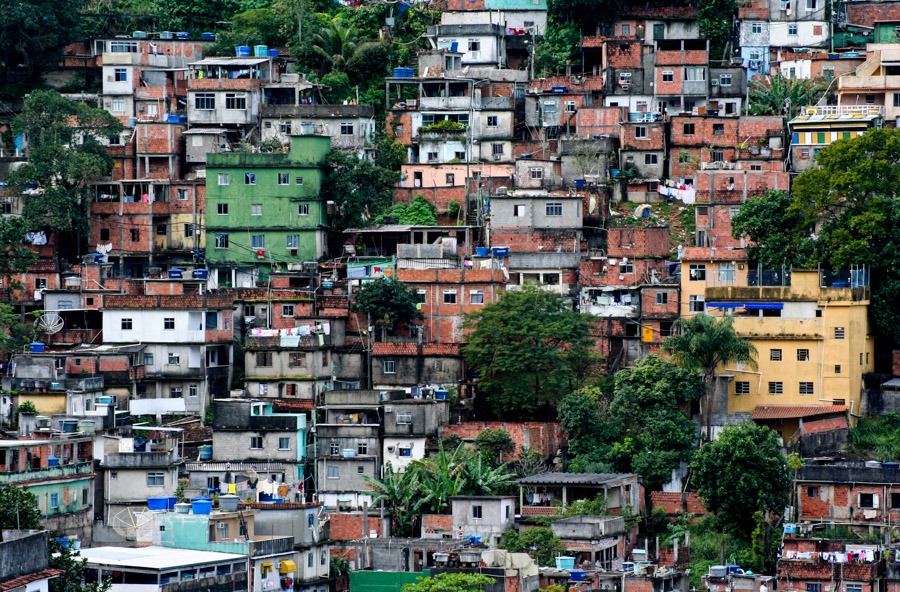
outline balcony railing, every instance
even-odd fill
[[[91,475],[93,471],[93,462],[79,462],[61,466],[5,472],[0,473],[0,485],[9,485],[39,480],[57,479],[82,475]]]

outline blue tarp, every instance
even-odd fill
[[[707,307],[716,308],[744,308],[748,310],[779,310],[783,309],[783,303],[777,302],[707,302]]]

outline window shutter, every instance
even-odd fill
[[[856,505],[858,508],[861,507],[861,494],[857,494],[857,503]]]
[[[871,506],[875,509],[877,509],[880,507],[879,504],[879,496],[877,495],[873,495],[873,506]]]

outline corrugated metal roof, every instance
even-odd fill
[[[602,485],[616,480],[635,477],[635,474],[615,473],[604,474],[588,473],[559,473],[549,472],[530,476],[517,480],[517,485]]]
[[[791,419],[838,413],[846,413],[850,408],[845,405],[757,405],[751,416],[753,420],[786,419]]]

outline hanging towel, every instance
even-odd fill
[[[280,338],[280,347],[299,347],[300,341],[300,336],[282,335]]]

